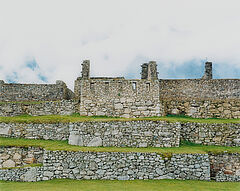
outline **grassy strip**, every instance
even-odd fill
[[[71,145],[68,144],[67,141],[63,141],[43,140],[21,139],[13,138],[5,138],[1,137],[0,140],[0,146],[6,146],[29,147],[31,146],[36,147],[40,147],[44,148],[48,150],[61,150],[72,151],[95,152],[137,152],[152,153],[150,152],[165,154],[168,156],[168,154],[177,153],[175,154],[188,153],[197,153],[201,154],[212,153],[221,153],[225,152],[232,153],[240,153],[240,147],[234,147],[212,146],[208,146],[193,144],[189,144],[185,143],[180,146],[181,147],[161,148],[151,147],[145,148],[141,148],[119,147],[83,147]]]
[[[57,101],[14,101],[0,102],[0,105],[11,104],[19,104],[28,105],[32,105],[44,103],[53,102],[60,102],[60,100],[55,100]]]
[[[152,191],[240,191],[240,182],[222,182],[202,181],[188,180],[184,181],[176,180],[139,180],[127,181],[105,180],[81,180],[59,179],[54,179],[54,180],[38,182],[12,182],[0,181],[0,191],[15,191],[16,189],[19,191],[33,191],[31,190],[38,191],[65,191],[69,190],[74,191],[114,191],[147,191],[145,190]]]
[[[40,163],[33,163],[35,164],[30,164],[18,167],[14,167],[4,168],[0,168],[1,169],[16,169],[30,167],[39,167],[44,165]]]
[[[96,116],[90,116],[92,117],[86,116],[81,116],[78,114],[72,114],[74,115],[66,116],[68,115],[62,116],[58,115],[38,116],[31,116],[27,115],[10,117],[0,117],[0,122],[9,123],[62,123],[77,122],[98,121],[129,121],[146,120],[157,121],[162,120],[160,121],[175,122],[181,122],[185,123],[189,122],[206,123],[240,123],[240,119],[200,119],[183,116],[172,116],[156,117],[136,118],[124,118],[116,117]]]

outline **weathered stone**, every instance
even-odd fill
[[[83,146],[83,141],[82,136],[77,133],[79,132],[75,132],[74,131],[70,132],[70,133],[68,141],[69,144],[74,145]]]
[[[10,126],[4,126],[0,125],[0,135],[9,135]]]
[[[18,160],[22,158],[22,157],[19,153],[15,153],[13,157],[14,160]]]
[[[29,169],[23,176],[23,181],[28,182],[35,182],[37,177],[35,176],[37,176],[37,172],[36,168],[29,168]]]
[[[95,147],[102,146],[102,139],[100,137],[96,137],[94,138],[89,142],[87,146],[91,147]]]
[[[4,168],[8,168],[15,167],[15,162],[12,160],[10,159],[2,163],[2,167]]]

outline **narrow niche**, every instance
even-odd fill
[[[122,90],[123,86],[122,82],[118,82],[118,88],[121,92]]]
[[[109,82],[105,82],[105,91],[109,91]]]

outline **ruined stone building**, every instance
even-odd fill
[[[37,115],[54,114],[64,115],[65,114],[78,113],[89,116],[98,115],[126,117],[126,118],[135,117],[165,116],[169,114],[190,116],[198,118],[240,118],[240,79],[213,79],[212,68],[212,62],[205,62],[205,73],[201,79],[158,79],[157,63],[153,61],[141,65],[142,70],[141,75],[141,79],[126,79],[123,77],[90,77],[90,60],[85,60],[82,64],[82,75],[75,80],[74,93],[68,88],[64,82],[58,81],[54,84],[10,84],[0,81],[0,101],[3,102],[0,108],[0,115],[5,116],[11,116],[23,114]],[[30,101],[41,101],[36,105],[31,104]],[[25,103],[17,103],[23,101]]]
[[[158,79],[157,64],[153,61],[141,65],[142,69],[141,75],[141,79],[126,79],[123,77],[110,78],[104,77],[90,77],[90,62],[87,60],[82,63],[82,77],[76,78],[74,91],[75,93],[75,98],[79,103],[77,107],[78,112],[83,115],[104,115],[111,116],[132,117],[155,116],[161,116],[169,114],[178,114],[204,118],[211,117],[234,118],[240,118],[240,79],[213,79],[212,72],[212,62],[205,62],[205,75],[200,79],[181,79],[174,80]]]

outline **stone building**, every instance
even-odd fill
[[[240,79],[213,79],[212,70],[212,62],[205,62],[205,75],[200,79],[186,79],[174,80],[158,79],[157,65],[156,62],[152,61],[142,64],[141,79],[126,79],[123,77],[110,78],[104,77],[90,77],[90,61],[88,60],[83,62],[82,67],[82,76],[75,81],[75,86],[74,90],[76,99],[78,103],[76,110],[82,115],[86,115],[90,116],[95,115],[101,115],[127,117],[137,117],[160,116],[171,114],[180,114],[195,117],[207,118],[211,117],[228,118],[240,118]]]

